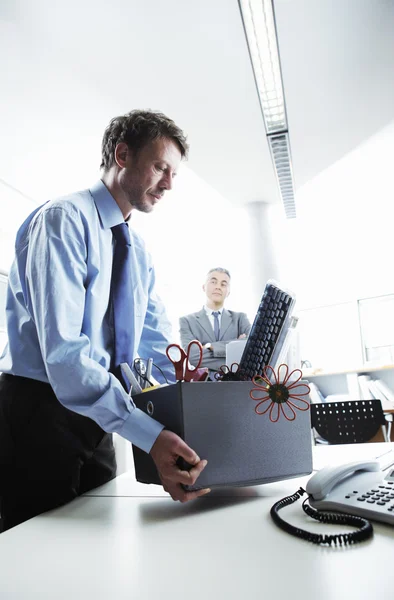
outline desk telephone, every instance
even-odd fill
[[[379,460],[355,461],[339,466],[329,466],[324,468],[311,477],[307,484],[306,489],[301,488],[293,495],[279,501],[271,508],[271,515],[276,524],[287,532],[317,544],[349,544],[365,540],[372,536],[373,530],[372,526],[367,519],[379,521],[394,525],[394,467],[388,468],[394,461],[394,453],[390,452]],[[305,493],[309,496],[303,501],[303,509],[308,515],[320,522],[353,525],[360,530],[338,535],[328,535],[314,534],[293,526],[283,520],[277,513],[280,509],[298,500]]]
[[[362,516],[394,525],[394,469],[389,469],[387,473],[381,471],[380,462],[375,461],[358,461],[335,467],[326,467],[314,475],[308,482],[305,490],[310,496],[310,503],[314,508],[326,510],[334,510]]]

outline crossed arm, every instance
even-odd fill
[[[238,328],[238,336],[232,339],[210,342],[210,348],[203,348],[203,357],[201,366],[207,367],[211,370],[219,370],[221,365],[225,363],[226,347],[229,342],[246,337],[250,333],[251,325],[245,313],[240,313]],[[183,348],[187,347],[190,341],[197,339],[195,333],[193,333],[188,317],[181,317],[179,322],[180,324],[180,334],[181,344]],[[198,364],[199,356],[197,349],[193,347],[190,357],[191,364],[195,366]],[[198,339],[203,345],[210,340]]]

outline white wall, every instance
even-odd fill
[[[297,293],[300,308],[340,302],[394,291],[393,241],[394,208],[392,179],[394,148],[394,120],[392,123],[297,191],[297,219],[284,221],[278,207],[273,208],[275,228],[274,242],[282,276]]]
[[[300,331],[302,359],[310,359],[313,352],[315,361],[313,366],[328,369],[342,369],[359,367],[361,363],[361,349],[356,300],[366,297],[394,293],[393,245],[394,212],[392,175],[394,150],[394,121],[310,182],[297,191],[297,220],[284,220],[277,206],[272,208],[274,228],[274,243],[282,280],[297,294],[297,309],[312,309],[301,313]],[[303,351],[302,322],[306,317],[309,324],[304,337],[304,346],[308,351]],[[311,308],[334,304],[338,306],[315,311]]]
[[[37,206],[36,202],[26,197],[0,179],[0,271],[8,273],[14,254],[14,242],[17,229],[30,212]]]

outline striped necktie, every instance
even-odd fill
[[[212,314],[214,318],[214,334],[217,342],[219,340],[220,334],[220,330],[219,319],[220,311],[213,311]]]

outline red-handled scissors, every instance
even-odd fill
[[[194,376],[201,365],[203,354],[203,349],[201,343],[197,340],[192,340],[187,347],[187,351],[185,352],[182,347],[174,343],[169,345],[166,350],[167,356],[174,366],[175,370],[175,376],[177,381],[183,381],[188,382],[193,381]],[[197,365],[190,369],[190,356],[194,344],[198,348],[199,358]]]

